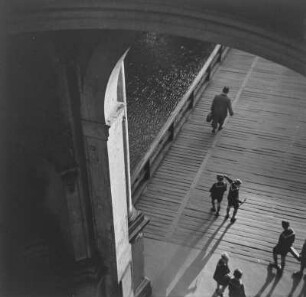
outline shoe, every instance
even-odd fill
[[[216,212],[215,216],[218,217],[219,216],[219,212]]]
[[[234,223],[236,220],[236,218],[231,218],[231,223]]]
[[[212,207],[211,210],[213,212],[217,211],[216,210],[215,207]]]
[[[271,262],[267,265],[272,269],[273,268],[277,268],[278,265],[273,262]]]
[[[283,271],[284,267],[283,267],[280,265],[276,263],[270,263],[269,266],[273,267],[271,268],[275,268],[279,271],[277,272]]]
[[[223,297],[224,296],[220,289],[216,289],[215,292],[216,295],[213,296],[219,296]]]
[[[278,265],[272,262],[271,261],[268,265],[272,268],[276,268],[277,266]]]
[[[218,129],[218,131],[221,131],[223,128],[221,125]]]
[[[228,219],[229,218],[229,214],[226,214],[225,219]]]
[[[214,128],[212,131],[212,134],[215,134],[216,132]]]
[[[293,277],[300,277],[298,278],[302,277],[303,273],[304,272],[299,271],[298,272],[294,272],[293,275]]]
[[[284,268],[280,265],[276,265],[276,269],[279,271],[282,271],[283,269]]]

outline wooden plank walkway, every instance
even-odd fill
[[[261,58],[236,50],[231,50],[228,57],[223,63],[215,75],[213,80],[203,94],[202,98],[186,123],[174,144],[150,182],[146,191],[139,200],[136,206],[152,219],[145,231],[145,237],[185,245],[206,250],[210,253],[227,251],[240,258],[265,264],[272,259],[271,251],[281,231],[281,219],[288,219],[296,232],[295,246],[299,251],[306,237],[306,205],[305,201],[306,185],[305,179],[306,173],[306,78],[288,69]],[[249,198],[239,211],[236,223],[232,225],[223,220],[227,201],[225,194],[220,217],[216,219],[210,210],[209,188],[215,180],[216,173],[223,173],[235,178],[240,178],[243,182],[240,192],[241,198]],[[228,119],[224,129],[216,135],[211,135],[211,127],[204,121],[213,97],[222,90],[225,84],[230,87],[229,95],[233,101],[235,116]],[[298,265],[292,256],[287,256],[287,269],[296,270]]]

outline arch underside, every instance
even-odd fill
[[[304,37],[304,27],[302,23],[298,26],[294,37],[289,37],[290,33],[271,30],[264,21],[262,26],[243,18],[239,19],[239,15],[227,15],[222,12],[198,10],[194,6],[188,9],[176,8],[174,4],[166,6],[161,4],[152,4],[141,7],[139,3],[134,5],[130,3],[112,4],[105,2],[89,6],[80,5],[68,6],[53,6],[39,7],[37,3],[36,7],[21,10],[13,9],[10,16],[9,25],[9,31],[12,33],[46,31],[71,30],[90,29],[148,31],[180,36],[217,43],[249,52],[266,58],[306,75],[306,41]],[[273,20],[277,22],[281,16]]]

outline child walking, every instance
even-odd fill
[[[217,283],[217,287],[215,292],[217,296],[223,296],[224,291],[228,285],[228,284],[230,280],[230,275],[229,277],[230,270],[228,266],[229,259],[229,255],[225,252],[223,253],[222,253],[221,257],[217,264],[213,277],[214,279]]]
[[[242,276],[242,272],[240,269],[236,269],[233,274],[234,276],[229,282],[229,297],[246,297],[245,290],[244,286],[241,280]]]

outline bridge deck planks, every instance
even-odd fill
[[[244,259],[265,264],[271,260],[271,251],[281,231],[280,221],[287,218],[297,233],[295,245],[299,251],[306,236],[306,206],[305,199],[306,185],[305,181],[306,169],[306,79],[292,71],[264,59],[232,49],[230,54],[218,70],[178,137],[137,204],[138,208],[152,219],[145,231],[145,237],[191,246],[211,252],[224,250]],[[226,203],[226,196],[223,202],[222,215],[216,219],[210,212],[210,200],[208,191],[217,173],[225,173],[232,177],[242,178],[241,198],[247,197],[248,201],[239,210],[236,223],[232,225],[223,220]],[[235,115],[229,119],[221,133],[213,137],[210,126],[204,121],[213,97],[220,92],[224,85],[230,86],[230,96],[233,100]],[[288,256],[288,267],[293,270],[297,268],[297,264],[293,257]]]

